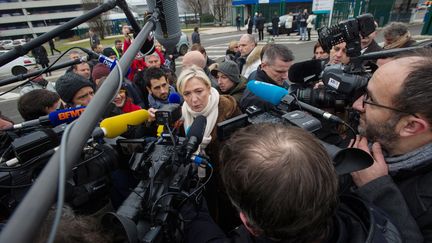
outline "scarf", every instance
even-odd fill
[[[401,36],[394,42],[390,44],[384,46],[383,48],[386,49],[390,49],[402,47],[405,44],[410,40],[411,40],[411,36],[409,30],[407,33]]]
[[[191,109],[185,101],[182,107],[182,113],[184,120],[184,126],[186,134],[188,133],[189,129],[193,122],[195,117],[202,115],[207,118],[207,122],[202,142],[199,147],[198,151],[205,149],[207,145],[211,142],[212,136],[211,138],[211,133],[216,123],[217,118],[219,113],[218,107],[219,101],[219,94],[215,88],[211,87],[209,99],[207,106],[200,112],[196,112]]]
[[[399,170],[408,169],[412,169],[423,166],[427,162],[432,160],[432,143],[429,143],[415,150],[400,156],[384,158],[388,165],[390,174],[392,175],[396,174]]]

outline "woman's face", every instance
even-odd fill
[[[199,112],[203,110],[207,105],[209,101],[210,91],[210,87],[206,85],[205,85],[204,81],[201,80],[197,78],[194,77],[187,81],[186,82],[183,92],[183,96],[185,101],[194,112]]]
[[[120,89],[120,90],[114,100],[115,101],[113,101],[116,106],[117,107],[122,108],[124,106],[126,99],[126,90],[122,89]]]

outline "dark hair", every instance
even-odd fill
[[[18,110],[23,119],[27,121],[29,120],[36,119],[42,116],[47,115],[46,108],[50,107],[60,100],[60,96],[56,93],[48,90],[42,89],[36,89],[24,94],[19,98],[18,103]]]
[[[194,32],[197,32],[199,29],[199,27],[197,26],[195,27],[194,28]]]
[[[145,86],[148,88],[151,88],[151,80],[154,79],[159,79],[164,76],[168,83],[168,81],[167,77],[165,73],[161,68],[151,67],[152,68],[148,68],[145,72],[144,79]]]
[[[285,62],[289,62],[294,60],[294,57],[292,52],[289,48],[284,45],[280,44],[273,44],[268,46],[263,55],[262,62],[266,62],[270,65],[272,65],[276,59],[279,59]]]
[[[223,164],[221,174],[227,193],[235,207],[245,214],[251,227],[259,231],[265,236],[288,242],[311,242],[326,236],[331,225],[333,215],[338,204],[338,185],[337,176],[331,160],[323,147],[314,136],[299,128],[286,126],[279,124],[255,124],[242,129],[233,135],[226,143],[221,152],[221,160]]]
[[[86,64],[90,67],[88,68],[91,68],[90,64],[87,62],[83,62],[75,64],[71,67],[73,67],[73,70],[77,70],[79,64],[80,65]]]
[[[115,44],[120,43],[122,43],[122,41],[118,39],[117,38],[114,42]]]
[[[206,55],[206,51],[204,47],[201,45],[197,43],[196,43],[191,46],[191,50],[189,51],[198,51],[204,55]]]
[[[400,93],[394,96],[393,101],[395,104],[395,108],[408,112],[421,114],[427,119],[430,124],[432,124],[432,112],[430,105],[432,102],[432,77],[431,73],[432,61],[431,57],[432,55],[432,50],[429,48],[422,48],[420,50],[399,56],[399,58],[416,57],[409,65],[410,71],[400,89]]]
[[[322,48],[321,44],[318,42],[314,45],[313,52],[314,55],[316,50],[316,49],[320,47]],[[325,53],[324,49],[323,50]],[[328,53],[327,51],[326,53]]]

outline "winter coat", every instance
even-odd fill
[[[256,46],[246,58],[247,59],[242,61],[244,61],[244,63],[241,68],[241,75],[247,79],[252,72],[256,70],[261,63],[260,55],[262,48],[261,46]],[[239,57],[238,60],[244,59],[244,57]]]

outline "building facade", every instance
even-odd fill
[[[36,1],[9,0],[0,2],[0,39],[11,39],[22,38],[25,36],[37,37],[35,36],[45,33],[74,18],[83,14],[82,5],[81,0],[48,0]],[[73,34],[73,29],[72,31],[63,33],[65,36]]]

